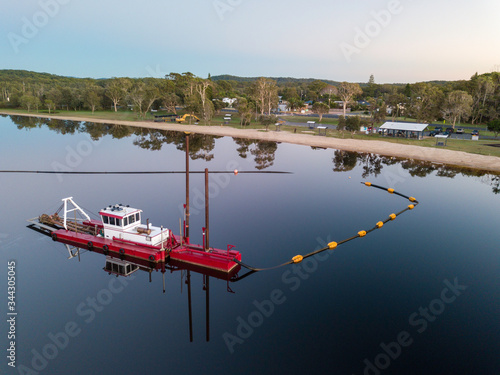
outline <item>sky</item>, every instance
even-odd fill
[[[171,72],[191,72],[200,77],[228,74],[249,77],[286,77],[328,79],[337,81],[364,82],[373,74],[376,83],[410,83],[423,81],[468,79],[473,75],[500,69],[500,2],[496,0],[370,0],[344,1],[330,0],[288,1],[258,0],[145,0],[139,1],[113,0],[24,0],[4,2],[0,19],[0,69],[19,69],[77,77],[107,78],[114,77],[162,77]]]

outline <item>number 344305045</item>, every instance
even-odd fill
[[[16,280],[15,266],[16,267],[15,261],[11,261],[9,262],[8,263],[8,302],[9,308],[13,307],[15,306]]]

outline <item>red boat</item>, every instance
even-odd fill
[[[232,249],[234,246],[228,245],[227,250],[216,249],[203,245],[191,244],[188,236],[181,235],[177,236],[169,229],[154,226],[149,223],[142,223],[142,210],[119,204],[111,205],[99,211],[101,220],[93,220],[74,202],[72,197],[62,199],[63,204],[58,212],[52,215],[43,214],[39,217],[27,220],[37,229],[51,235],[53,240],[90,250],[97,250],[103,254],[151,262],[153,266],[158,263],[167,263],[174,261],[221,272],[229,273],[239,265],[233,260],[241,261],[241,253]],[[62,218],[58,213],[63,210]]]

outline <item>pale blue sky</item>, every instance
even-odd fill
[[[69,76],[96,78],[118,76],[142,77],[151,76],[160,77],[169,72],[191,72],[199,76],[230,74],[245,76],[288,76],[364,82],[373,74],[377,83],[468,79],[472,74],[488,72],[500,65],[500,2],[496,0],[400,0],[348,1],[316,0],[305,1],[223,0],[187,0],[181,1],[159,0],[130,1],[102,0],[25,0],[3,4],[0,27],[0,69],[23,69]]]

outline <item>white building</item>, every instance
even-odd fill
[[[227,103],[229,107],[232,107],[233,105],[237,100],[237,98],[223,98],[222,101],[223,103]]]

